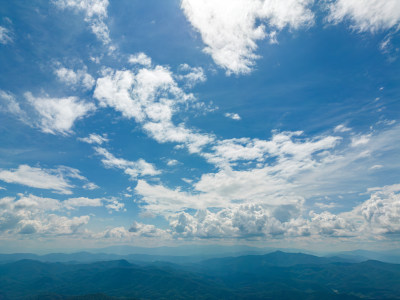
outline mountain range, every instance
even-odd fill
[[[123,259],[86,263],[46,262],[30,259],[26,259],[0,264],[0,300],[23,299],[183,299],[360,299],[400,299],[400,265],[371,260],[360,262],[353,262],[341,257],[322,257],[301,253],[290,253],[276,251],[262,255],[246,255],[234,257],[218,257],[195,262],[174,263],[162,260],[149,262],[133,263]],[[56,254],[47,258],[57,259]],[[78,258],[79,253],[73,255]],[[84,256],[90,254],[80,253]],[[12,258],[17,258],[16,253]]]

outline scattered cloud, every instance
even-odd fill
[[[167,165],[170,166],[175,166],[179,164],[179,161],[178,161],[174,159],[170,159],[167,161]]]
[[[362,146],[360,145],[365,145],[369,142],[370,138],[370,135],[360,135],[362,136],[357,136],[352,138],[351,142],[351,146],[353,147]]]
[[[12,183],[19,184],[35,188],[52,190],[55,192],[63,194],[72,194],[71,190],[73,187],[67,180],[66,178],[76,178],[76,175],[80,173],[78,170],[69,168],[47,169],[43,169],[39,167],[31,167],[27,165],[20,165],[17,169],[5,170],[0,170],[0,180],[8,183]]]
[[[136,236],[149,237],[159,237],[165,235],[165,231],[160,229],[153,225],[145,224],[138,222],[134,221],[129,229],[129,232]]]
[[[126,160],[121,158],[117,158],[112,154],[104,148],[100,147],[94,147],[97,154],[103,157],[101,160],[105,167],[109,168],[113,168],[122,169],[125,174],[129,175],[132,180],[136,180],[138,177],[147,176],[155,176],[161,174],[161,171],[158,170],[151,164],[142,159],[140,159],[134,162]]]
[[[394,185],[388,186],[378,189],[373,189],[376,191],[371,194],[371,198],[354,208],[349,217],[353,215],[358,217],[361,216],[366,223],[363,230],[368,231],[372,234],[387,234],[400,233],[400,184],[396,184]]]
[[[13,42],[13,36],[12,32],[8,28],[1,26],[0,27],[0,44],[7,45],[5,44],[9,44]]]
[[[224,116],[228,118],[230,118],[234,120],[241,120],[241,118],[239,114],[235,113],[225,113]]]
[[[36,126],[46,133],[67,135],[73,132],[72,128],[76,120],[82,119],[82,118],[95,109],[94,104],[82,101],[75,97],[59,98],[39,97],[35,97],[29,92],[25,93],[25,97],[36,111],[39,117],[39,121],[36,122]]]
[[[151,238],[156,238],[165,240],[170,238],[170,235],[168,231],[156,227],[156,226],[139,222],[134,221],[129,230],[124,227],[116,227],[108,229],[94,236],[104,239],[104,238],[111,239],[119,241],[126,241],[128,242],[139,237],[146,238],[146,239]]]
[[[325,203],[320,202],[316,202],[315,205],[317,207],[321,209],[329,209],[337,207],[338,204],[333,202]]]
[[[176,74],[176,78],[184,82],[186,86],[190,88],[194,86],[198,83],[205,82],[207,79],[203,69],[200,67],[192,67],[187,64],[181,64],[177,70],[181,73],[177,75]]]
[[[348,20],[352,23],[351,28],[357,31],[367,31],[374,32],[393,28],[397,29],[400,24],[400,2],[396,0],[387,0],[383,1],[377,0],[337,0],[329,5],[329,13],[328,20],[336,24],[343,21]]]
[[[77,216],[71,218],[54,213],[63,209],[62,202],[54,199],[38,197],[33,195],[19,195],[18,199],[12,197],[8,197],[0,199],[0,227],[0,232],[4,233],[13,234],[17,233],[22,234],[29,234],[48,235],[52,236],[76,234],[80,232],[81,228],[89,222],[90,216]]]
[[[99,101],[100,106],[105,107],[111,107],[120,112],[126,118],[133,119],[142,126],[145,132],[160,143],[173,142],[182,144],[186,146],[191,153],[198,152],[214,139],[211,135],[199,133],[194,130],[185,127],[183,123],[176,125],[172,122],[173,114],[178,111],[180,106],[186,106],[197,99],[191,94],[185,93],[177,84],[174,78],[174,74],[167,68],[160,66],[156,66],[153,68],[144,68],[140,69],[135,73],[127,70],[123,71],[118,71],[108,70],[103,77],[98,79],[94,93],[94,97]]]
[[[290,0],[286,1],[272,0],[223,0],[218,1],[208,0],[204,1],[188,0],[181,0],[181,7],[185,15],[194,28],[200,32],[203,41],[206,46],[204,52],[211,55],[215,63],[226,70],[226,74],[245,74],[250,73],[255,64],[255,60],[260,57],[255,54],[257,47],[257,41],[270,37],[271,41],[276,43],[276,32],[286,27],[293,29],[297,29],[303,26],[307,27],[313,24],[314,20],[314,16],[309,7],[313,4],[313,0]],[[271,30],[271,34],[267,33]]]
[[[62,204],[65,208],[70,209],[75,209],[81,207],[98,207],[103,206],[103,202],[102,204],[103,199],[97,198],[92,198],[94,199],[83,197],[79,197],[77,198],[70,198],[62,202]]]
[[[151,67],[152,62],[150,57],[148,57],[145,53],[141,52],[140,53],[134,54],[129,56],[129,60],[128,58],[129,63],[133,64],[137,64],[146,67]]]
[[[63,67],[57,68],[59,69],[54,70],[54,72],[60,81],[74,88],[76,88],[79,86],[86,90],[90,90],[94,87],[95,82],[94,78],[89,74],[87,72],[87,67],[85,66],[84,68],[76,71]]]
[[[343,124],[339,124],[341,125],[337,125],[334,129],[334,132],[341,132],[339,133],[347,132],[351,131],[351,128],[349,128]]]
[[[1,101],[0,105],[0,109],[6,112],[8,112],[16,116],[21,122],[28,123],[29,118],[28,117],[25,111],[23,110],[13,94],[12,93],[1,90],[0,91],[0,97]]]
[[[105,22],[108,16],[107,9],[109,4],[108,0],[53,0],[54,4],[61,9],[72,9],[78,12],[83,12],[85,16],[85,20],[89,25],[92,31],[96,36],[103,44],[107,45],[111,43],[111,41],[109,33],[109,29]]]
[[[92,133],[94,134],[90,134],[88,137],[82,138],[78,138],[78,140],[89,144],[94,144],[101,145],[104,143],[108,143],[109,141],[106,134],[100,135],[96,134]]]
[[[373,165],[371,168],[370,166],[370,170],[375,170],[383,168],[383,165],[375,164],[377,165]]]

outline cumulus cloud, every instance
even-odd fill
[[[129,232],[133,234],[133,235],[145,237],[157,237],[165,235],[165,231],[160,229],[153,225],[148,224],[144,224],[139,222],[134,221],[129,229]]]
[[[147,67],[151,67],[152,62],[150,57],[148,57],[145,53],[141,52],[140,53],[134,54],[129,56],[128,62],[132,64],[136,64]]]
[[[126,71],[106,71],[103,77],[97,80],[94,96],[99,102],[101,107],[111,107],[120,112],[126,118],[136,120],[149,135],[160,143],[171,142],[179,143],[184,145],[188,148],[190,152],[199,152],[201,148],[213,140],[211,135],[200,133],[188,128],[183,124],[176,125],[172,122],[172,118],[175,112],[178,111],[180,106],[187,105],[195,100],[194,95],[185,93],[178,85],[172,72],[167,68],[160,66],[156,66],[153,68],[141,68],[136,72]]]
[[[130,176],[132,180],[136,180],[137,177],[146,176],[156,176],[162,173],[158,170],[151,164],[142,159],[140,159],[134,162],[126,160],[121,158],[117,158],[112,154],[104,148],[100,147],[96,147],[95,150],[97,154],[103,157],[101,160],[105,167],[109,168],[113,168],[122,169],[124,173]]]
[[[87,137],[82,138],[78,138],[78,140],[89,144],[93,144],[102,145],[103,143],[107,143],[109,140],[106,134],[100,135],[96,134],[92,133],[94,134],[89,134],[89,136]]]
[[[181,0],[181,7],[185,15],[194,28],[200,32],[203,41],[206,45],[204,52],[211,55],[216,64],[227,70],[227,74],[245,74],[251,72],[256,60],[259,56],[255,54],[257,47],[257,41],[267,38],[269,35],[268,31],[272,31],[272,41],[276,42],[276,32],[286,27],[293,29],[313,24],[314,15],[308,7],[314,2],[311,0],[288,0],[284,1],[276,0],[224,0],[216,1],[208,0],[204,1],[188,0]]]
[[[275,132],[270,141],[265,140],[244,138],[236,139],[229,139],[217,141],[212,148],[213,152],[202,154],[207,158],[209,162],[223,165],[227,163],[242,160],[252,160],[263,161],[268,158],[273,157],[278,157],[282,163],[289,161],[287,160],[300,161],[310,159],[313,153],[323,150],[332,148],[337,145],[341,138],[332,136],[321,137],[314,140],[306,139],[299,139],[303,133],[301,130],[296,132]]]
[[[380,234],[387,234],[400,233],[400,184],[395,184],[397,185],[388,186],[378,189],[373,189],[376,191],[371,194],[371,198],[358,206],[353,210],[353,214],[362,216],[367,223],[366,228],[373,233]]]
[[[27,165],[20,165],[17,169],[5,170],[0,170],[0,180],[9,183],[19,184],[35,188],[52,190],[55,192],[65,194],[72,194],[71,190],[73,187],[66,178],[76,178],[82,180],[87,180],[83,176],[79,175],[79,171],[75,169],[62,167],[55,169],[45,169],[38,167],[31,167]]]
[[[94,86],[95,82],[94,78],[89,74],[87,72],[87,67],[85,66],[84,68],[76,71],[63,67],[57,68],[59,69],[54,70],[54,72],[60,81],[74,88],[81,87],[85,90],[90,90]]]
[[[304,196],[295,192],[297,186],[296,179],[301,177],[303,173],[311,172],[323,165],[327,154],[323,155],[318,155],[321,151],[332,149],[341,138],[329,136],[313,140],[308,139],[294,140],[294,136],[299,136],[302,132],[284,132],[275,134],[270,141],[245,139],[222,140],[210,149],[213,151],[201,154],[211,162],[220,167],[219,172],[203,174],[198,182],[192,182],[193,193],[189,193],[176,189],[171,189],[162,185],[151,185],[141,179],[135,189],[135,193],[142,197],[143,208],[157,214],[161,214],[188,209],[206,209],[212,207],[230,207],[240,203],[256,203],[273,206],[286,204],[290,205],[304,202]],[[259,165],[245,167],[242,163],[238,170],[234,169],[236,163],[255,160]],[[265,163],[268,159],[269,163]]]
[[[140,205],[143,210],[154,215],[162,215],[169,221],[174,236],[196,238],[244,238],[248,239],[272,237],[304,237],[308,236],[346,238],[355,237],[359,239],[372,238],[369,226],[378,228],[376,234],[396,233],[398,228],[397,210],[399,185],[368,190],[375,195],[361,205],[351,210],[336,214],[324,210],[343,206],[338,203],[318,203],[314,205],[323,211],[315,213],[309,204],[305,205],[310,198],[328,194],[337,195],[339,185],[342,193],[351,193],[359,179],[365,185],[369,169],[375,160],[375,153],[386,153],[390,161],[399,150],[392,142],[400,127],[393,127],[387,130],[370,134],[368,142],[361,147],[352,147],[351,140],[354,136],[347,137],[348,143],[340,143],[344,138],[332,136],[325,136],[313,138],[302,138],[302,132],[275,132],[269,141],[246,138],[216,141],[216,145],[202,154],[219,168],[217,172],[203,174],[198,181],[187,181],[191,186],[189,191],[177,187],[171,188],[161,184],[152,184],[140,179],[134,191],[140,198]],[[363,180],[356,176],[360,171],[366,174]],[[364,155],[366,150],[370,155]]]
[[[54,4],[61,9],[72,9],[78,12],[84,12],[85,20],[89,25],[92,31],[101,42],[106,45],[112,43],[109,34],[109,29],[106,24],[105,21],[108,15],[107,10],[109,4],[108,0],[53,0]]]
[[[369,239],[387,235],[400,233],[400,184],[375,189],[369,199],[349,211],[336,214],[325,211],[318,213],[311,211],[307,215],[304,208],[301,204],[293,205],[267,206],[260,204],[242,204],[229,208],[224,208],[216,212],[208,210],[198,210],[194,213],[180,212],[169,216],[169,220],[172,234],[177,237],[196,238],[234,238],[257,239],[291,237],[324,237]]]
[[[89,182],[85,184],[84,183],[83,188],[89,190],[94,190],[99,188],[100,187],[95,184],[96,183],[91,182]]]
[[[39,117],[39,120],[34,124],[46,133],[66,135],[72,133],[72,127],[77,120],[81,119],[95,109],[94,104],[82,101],[75,97],[60,98],[38,97],[33,96],[30,92],[25,93],[25,97],[35,110]]]
[[[337,23],[348,20],[352,23],[351,28],[358,31],[369,31],[374,32],[394,28],[397,30],[400,22],[400,2],[396,0],[387,0],[383,1],[377,0],[337,0],[329,5],[329,14],[328,19],[330,22]]]
[[[125,241],[127,242],[132,241],[137,238],[144,238],[148,239],[151,238],[155,238],[159,239],[161,238],[164,240],[170,238],[170,233],[166,230],[160,229],[153,225],[134,221],[128,230],[127,228],[121,226],[108,229],[100,233],[95,235],[98,238],[104,238],[111,239],[119,241]]]
[[[235,113],[225,113],[224,116],[228,118],[230,118],[234,120],[241,120],[241,118],[239,114]]]
[[[302,219],[298,207],[294,206],[280,206],[272,208],[257,204],[244,204],[231,208],[222,209],[217,212],[212,212],[208,210],[199,210],[193,215],[183,212],[175,215],[170,218],[170,224],[173,235],[177,236],[201,238],[242,238],[247,239],[270,238],[277,238],[287,236],[309,236],[310,227],[306,220]]]
[[[78,216],[70,218],[60,215],[54,213],[60,210],[63,206],[61,202],[55,199],[38,197],[33,195],[19,195],[18,199],[10,197],[0,199],[0,207],[2,208],[0,212],[0,232],[12,234],[15,233],[25,234],[56,235],[67,235],[76,234],[83,226],[89,222],[89,216]]]

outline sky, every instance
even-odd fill
[[[400,235],[400,32],[400,2],[396,0],[167,0],[67,0],[1,1],[0,10],[0,252],[16,252],[67,250],[125,244],[152,247],[166,245],[209,244],[293,247],[305,249],[399,249]]]

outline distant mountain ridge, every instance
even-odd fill
[[[286,253],[300,253],[314,255],[316,254],[297,249],[261,248],[245,246],[217,246],[219,245],[207,246],[192,245],[190,246],[146,248],[142,247],[122,246],[118,246],[96,249],[90,249],[83,251],[71,253],[51,253],[42,255],[26,253],[0,254],[0,263],[11,262],[23,259],[31,259],[46,262],[87,263],[101,261],[124,259],[131,262],[138,263],[143,263],[161,261],[180,264],[200,262],[209,259],[227,257],[234,257],[250,255],[262,255],[278,251],[282,251]],[[337,261],[360,262],[370,260],[377,260],[390,263],[400,263],[400,250],[396,251],[392,251],[378,252],[362,250],[353,250],[355,251],[335,252],[323,257],[332,258]]]
[[[353,299],[400,299],[400,265],[369,260],[361,263],[347,262],[339,257],[322,257],[301,253],[288,253],[278,251],[267,254],[207,259],[202,262],[177,265],[170,263],[157,262],[138,265],[123,259],[82,264],[48,263],[27,259],[0,265],[0,300],[53,299],[96,299],[96,295],[101,299],[234,299],[242,300],[247,299],[255,300],[262,299]]]

